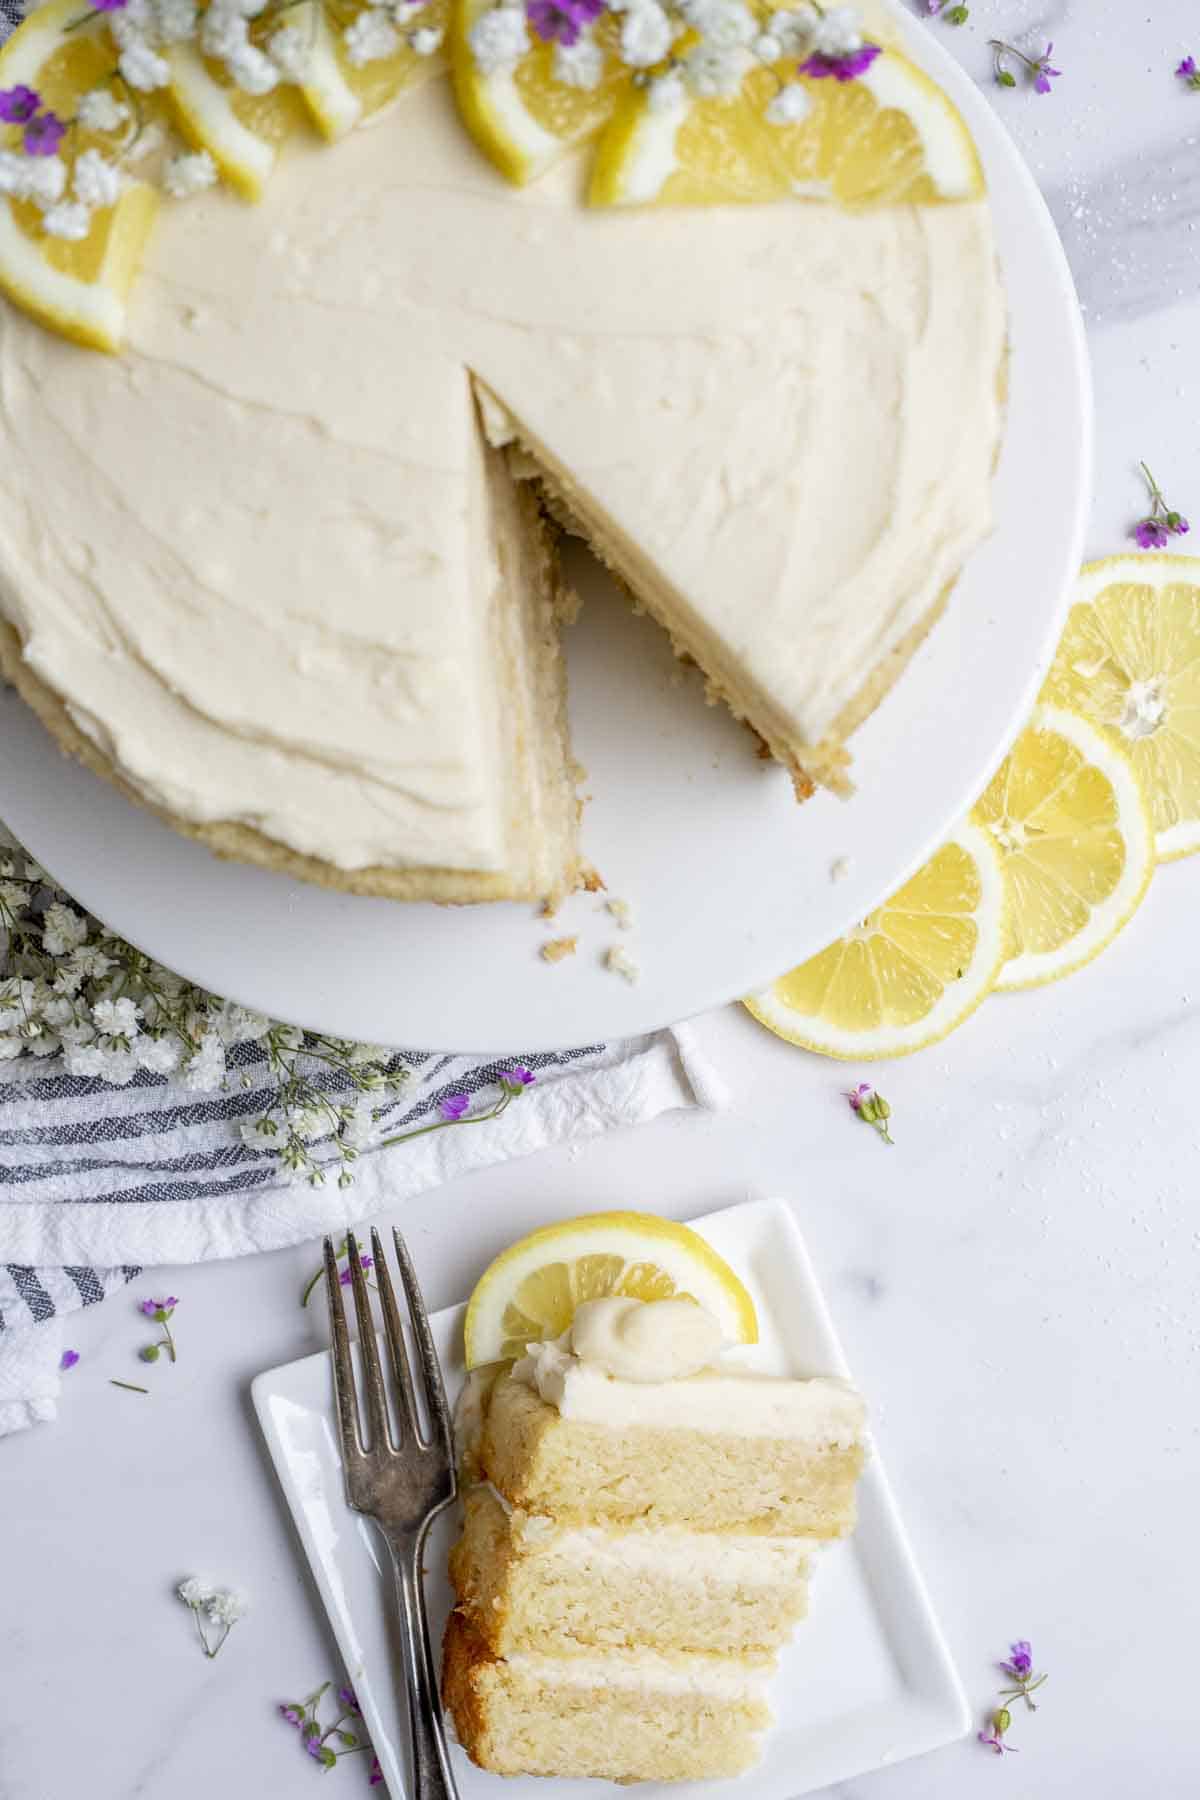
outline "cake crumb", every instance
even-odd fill
[[[829,879],[831,883],[837,883],[845,879],[849,873],[852,865],[851,858],[847,855],[839,855],[830,862],[829,869]]]
[[[540,948],[540,957],[550,963],[556,963],[576,953],[578,942],[578,936],[568,936],[547,941]]]
[[[593,893],[606,890],[606,884],[597,870],[589,865],[584,865],[581,874],[581,885],[586,892]]]
[[[606,968],[612,972],[621,976],[632,985],[638,981],[640,973],[639,967],[622,945],[613,945],[605,952],[604,961]]]
[[[633,920],[632,907],[628,901],[620,898],[610,897],[604,903],[607,910],[616,921],[621,930],[632,930]]]
[[[557,916],[561,902],[559,897],[553,897],[542,900],[538,916],[544,919],[551,919]]]

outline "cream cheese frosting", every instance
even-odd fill
[[[348,871],[373,865],[500,870],[508,852],[492,610],[496,583],[474,383],[489,395],[492,437],[517,436],[595,510],[705,643],[808,742],[820,740],[878,664],[926,617],[988,526],[1004,319],[987,205],[972,203],[855,213],[813,203],[704,210],[588,211],[570,163],[526,191],[509,188],[469,143],[439,78],[337,147],[290,148],[258,209],[217,190],[165,212],[132,303],[128,352],[115,359],[76,350],[5,305],[0,315],[0,613],[17,627],[31,671],[64,702],[74,723],[147,799],[183,820],[248,822],[280,844]]]

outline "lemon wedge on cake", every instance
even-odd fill
[[[83,237],[51,235],[44,228],[44,215],[32,196],[0,191],[0,291],[42,324],[84,346],[116,351],[123,333],[126,302],[158,204],[157,192],[146,183],[128,180],[111,204],[93,208]],[[0,51],[0,90],[28,89],[38,98],[43,115],[63,123],[76,119],[80,97],[110,78],[114,60],[102,11],[80,25],[78,0],[50,0],[23,23]],[[105,147],[105,138],[75,123],[54,158],[24,157],[31,181],[53,174],[62,185],[54,199],[70,205],[77,162],[90,151]],[[0,153],[19,153],[24,125],[21,120],[0,128]]]
[[[889,49],[852,82],[797,75],[785,82],[773,66],[751,68],[734,94],[699,98],[690,91],[685,68],[664,73],[627,92],[599,143],[589,191],[592,205],[666,204],[677,205],[772,201],[794,196],[831,200],[846,206],[929,204],[977,199],[985,193],[982,169],[971,136],[952,102],[927,75],[898,51]]]
[[[1087,963],[1114,938],[1140,904],[1155,866],[1153,826],[1146,800],[1129,755],[1098,727],[1065,708],[1040,705],[974,810],[1000,851],[1009,887],[1009,954],[995,984],[999,990],[1021,988],[1056,980]]]
[[[415,0],[386,11],[364,5],[348,23],[334,23],[322,0],[301,0],[287,14],[307,49],[299,85],[305,104],[322,135],[333,142],[411,87],[445,70],[447,57],[443,47],[450,12],[450,0]]]
[[[189,44],[169,46],[164,53],[171,69],[169,94],[180,131],[197,149],[209,152],[222,177],[246,199],[259,201],[276,164],[281,146],[294,131],[308,121],[308,111],[296,87],[279,83],[264,94],[245,93],[220,65]]]
[[[650,1301],[676,1297],[694,1300],[718,1321],[726,1344],[758,1342],[757,1318],[750,1295],[728,1264],[694,1230],[652,1214],[616,1211],[584,1216],[540,1229],[512,1245],[487,1268],[469,1300],[464,1329],[467,1368],[523,1356],[526,1344],[556,1338],[570,1326],[577,1306],[583,1301],[614,1296]]]
[[[1132,760],[1152,812],[1158,860],[1170,860],[1200,850],[1200,559],[1156,554],[1130,554],[1091,563],[1081,571],[1064,634],[1043,691],[1043,700],[1081,712]]]
[[[776,1034],[807,1049],[836,1058],[872,1059],[904,1055],[947,1036],[976,1008],[990,990],[1006,954],[1006,890],[1000,859],[988,833],[968,820],[911,879],[845,937],[744,1002],[751,1014]]]

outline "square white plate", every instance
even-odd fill
[[[824,1549],[815,1569],[811,1614],[783,1655],[771,1696],[778,1723],[766,1739],[764,1761],[738,1784],[758,1800],[787,1800],[953,1742],[971,1727],[967,1704],[914,1562],[876,1449],[859,1484],[859,1523],[852,1540]],[[408,1795],[407,1746],[390,1565],[374,1526],[346,1506],[334,1427],[329,1358],[321,1353],[258,1376],[251,1389],[262,1429],[394,1800]],[[747,1283],[758,1311],[761,1343],[736,1355],[746,1366],[781,1375],[849,1375],[798,1228],[783,1202],[765,1199],[720,1211],[692,1223]],[[453,1758],[463,1800],[590,1800],[594,1782],[499,1778],[479,1771],[456,1746]],[[451,1514],[431,1534],[427,1565],[431,1627],[439,1636],[450,1602],[445,1556],[455,1528]],[[430,1320],[451,1397],[463,1379],[460,1306]],[[714,1783],[642,1784],[645,1800],[680,1800],[714,1793]]]

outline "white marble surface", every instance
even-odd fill
[[[993,1000],[947,1045],[878,1073],[896,1113],[893,1151],[849,1118],[839,1094],[845,1072],[779,1045],[736,1010],[703,1021],[702,1037],[733,1085],[734,1106],[720,1118],[683,1118],[462,1181],[404,1212],[432,1305],[460,1297],[486,1258],[516,1233],[551,1217],[616,1202],[692,1214],[758,1192],[792,1195],[853,1365],[872,1406],[913,1538],[962,1672],[982,1715],[996,1686],[990,1663],[1014,1636],[1029,1635],[1051,1677],[1036,1717],[1018,1712],[1004,1766],[973,1742],[843,1787],[842,1800],[954,1800],[1001,1791],[1012,1800],[1122,1800],[1136,1788],[1172,1800],[1200,1792],[1196,1689],[1196,1496],[1200,1486],[1200,1217],[1195,1188],[1200,1142],[1200,861],[1163,869],[1137,920],[1101,962],[1054,990]],[[315,1347],[320,1320],[296,1304],[313,1254],[300,1250],[237,1264],[166,1272],[132,1290],[179,1293],[180,1366],[153,1370],[150,1399],[109,1387],[110,1375],[136,1379],[140,1324],[130,1297],[86,1314],[69,1333],[84,1358],[68,1380],[59,1423],[0,1444],[0,1797],[10,1800],[303,1796],[319,1781],[272,1707],[337,1672],[331,1645],[259,1444],[246,1393],[255,1372]],[[1170,74],[1186,49],[1200,54],[1200,19],[1192,0],[975,0],[970,26],[944,35],[982,79],[992,32],[1026,43],[1053,37],[1064,76],[1054,96],[997,95],[1062,227],[1089,319],[1098,397],[1097,487],[1089,550],[1115,551],[1142,502],[1133,465],[1145,456],[1179,506],[1200,516],[1200,104]],[[255,1606],[216,1664],[201,1660],[170,1584],[196,1568],[247,1586]],[[368,1791],[354,1763],[332,1773],[330,1792]]]

